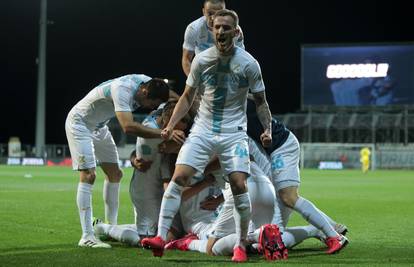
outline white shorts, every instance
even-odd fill
[[[138,192],[143,189],[138,187],[140,186],[138,177],[136,177],[137,171],[135,171],[130,183],[130,187],[129,190],[132,203],[133,203],[135,216],[135,222],[138,234],[141,236],[155,236],[157,233],[157,229],[159,216],[162,197],[160,193],[156,194],[151,198],[150,196],[144,197]]]
[[[276,201],[275,191],[271,182],[263,179],[259,181],[249,178],[247,181],[248,190],[252,208],[251,221],[249,227],[249,232],[253,232],[262,225],[271,223],[273,218]],[[223,194],[225,201],[221,210],[220,211],[214,226],[214,230],[212,235],[216,238],[221,238],[230,234],[235,233],[235,223],[233,214],[234,204],[234,199],[230,187],[227,187],[223,192]]]
[[[293,133],[289,133],[289,135],[287,139],[283,145],[271,153],[272,181],[275,187],[276,191],[292,186],[299,187],[300,183],[299,166],[300,148],[299,143],[297,139]]]
[[[192,132],[186,140],[179,153],[176,163],[190,166],[198,171],[203,172],[205,167],[213,155],[217,155],[224,173],[227,175],[236,171],[250,174],[250,163],[248,147],[248,138],[246,132],[224,133],[216,134]]]
[[[96,168],[96,160],[102,163],[119,163],[119,158],[116,145],[107,126],[97,129],[93,131],[86,127],[82,120],[74,115],[69,114],[66,120],[65,126],[66,134],[71,155],[73,168],[75,170],[84,170],[94,168]]]

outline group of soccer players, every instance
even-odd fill
[[[300,179],[298,166],[299,160],[299,145],[295,136],[280,122],[272,118],[267,101],[259,63],[244,49],[243,37],[236,12],[225,9],[224,0],[204,0],[203,16],[187,26],[183,47],[182,66],[187,78],[185,89],[181,96],[176,95],[163,80],[135,74],[123,76],[103,83],[96,87],[72,108],[67,118],[65,127],[73,162],[73,168],[80,171],[80,181],[78,185],[77,200],[82,231],[79,247],[110,248],[109,244],[102,242],[99,237],[109,236],[116,240],[152,249],[154,256],[162,256],[165,249],[193,250],[214,255],[231,255],[234,262],[243,262],[247,260],[247,247],[262,254],[269,260],[286,259],[288,254],[287,249],[310,237],[320,238],[327,246],[327,254],[336,253],[347,245],[346,227],[336,222],[298,194]],[[118,165],[118,153],[113,139],[106,125],[109,119],[116,116],[124,132],[138,137],[136,150],[130,157],[135,170],[130,185],[130,194],[135,213],[135,225],[117,225],[119,186],[122,173]],[[106,175],[104,186],[105,222],[92,219],[92,189],[95,178],[96,159]],[[298,227],[286,227],[292,210],[298,211],[311,225]],[[141,124],[133,121],[132,113],[138,106],[154,110]]]

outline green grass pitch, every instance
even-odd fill
[[[80,227],[76,204],[77,173],[65,167],[22,167],[0,166],[0,266],[171,266],[216,266],[233,265],[229,257],[212,257],[198,253],[169,251],[161,258],[153,258],[150,252],[140,248],[131,248],[114,242],[112,249],[98,249],[78,248],[77,243],[80,237]],[[414,172],[402,170],[394,171],[376,171],[363,174],[357,170],[333,171],[304,170],[302,174],[301,194],[313,202],[322,210],[336,220],[348,225],[350,244],[337,255],[325,255],[323,245],[315,239],[307,240],[296,248],[289,251],[288,261],[268,263],[258,256],[252,256],[244,266],[256,265],[278,264],[286,266],[299,265],[304,266],[308,265],[385,266],[414,265]],[[133,214],[128,192],[131,169],[126,169],[121,188],[119,223],[133,223]],[[102,198],[102,172],[99,171],[93,194],[94,215],[101,218],[104,213]],[[290,222],[291,226],[305,224],[304,220],[295,214]]]

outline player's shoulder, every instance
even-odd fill
[[[236,46],[236,56],[244,60],[244,61],[251,62],[255,62],[257,61],[249,52],[242,48]]]
[[[212,58],[218,57],[217,56],[217,51],[215,47],[215,46],[208,48],[195,55],[193,62],[198,62],[202,64],[204,61],[208,61]]]
[[[188,24],[187,28],[191,28],[193,30],[197,31],[201,29],[205,26],[206,22],[205,17],[203,16],[193,21]]]

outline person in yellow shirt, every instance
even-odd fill
[[[360,150],[360,161],[362,165],[361,164],[361,168],[363,172],[364,173],[365,173],[369,170],[370,162],[370,156],[371,152],[369,148],[367,147],[365,147]]]

